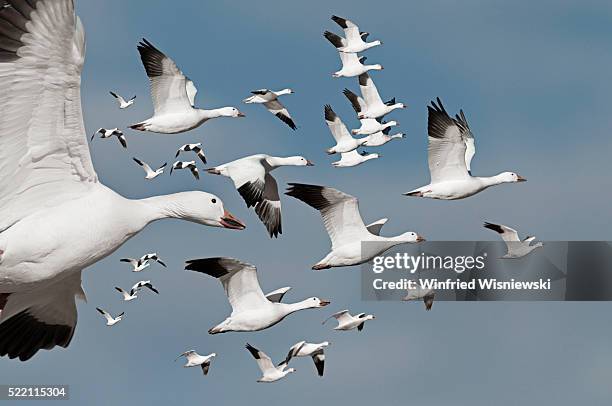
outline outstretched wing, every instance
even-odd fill
[[[35,2],[20,0],[3,0],[0,10],[0,124],[0,232],[31,213],[82,196],[98,179],[93,167],[84,129],[81,107],[80,85],[85,46],[85,36],[82,24],[75,14],[72,0],[39,0]]]
[[[188,80],[172,59],[168,57],[144,38],[137,46],[143,64],[151,85],[151,94],[153,102],[155,114],[158,115],[177,111],[181,112],[190,109],[192,105],[188,93]],[[192,97],[195,97],[194,87],[192,83],[191,88]]]
[[[292,287],[283,287],[270,292],[265,296],[269,301],[279,303],[281,302],[284,296],[291,288]]]
[[[267,109],[269,111],[286,124],[292,129],[296,130],[297,128],[291,116],[286,107],[285,107],[277,100],[272,100],[263,104]]]

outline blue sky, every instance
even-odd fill
[[[495,237],[481,226],[484,220],[505,223],[542,240],[609,240],[611,184],[609,178],[612,121],[610,117],[612,6],[605,1],[451,1],[403,2],[327,1],[291,2],[269,1],[206,4],[195,0],[76,2],[87,32],[87,57],[83,77],[83,110],[89,135],[99,127],[125,127],[148,117],[152,111],[147,81],[136,50],[137,41],[144,36],[173,58],[199,88],[197,104],[206,108],[235,105],[248,114],[245,119],[218,119],[186,134],[171,136],[126,131],[130,150],[124,151],[115,140],[92,142],[92,158],[101,181],[126,197],[135,198],[200,188],[221,196],[227,208],[249,225],[243,233],[166,220],[150,226],[112,255],[84,272],[83,280],[89,303],[79,303],[79,325],[68,350],[41,351],[29,364],[1,359],[0,376],[5,383],[70,384],[73,404],[156,404],[198,402],[306,405],[323,402],[362,405],[383,401],[384,405],[423,404],[605,404],[612,394],[609,305],[593,303],[436,303],[430,313],[417,304],[361,302],[359,267],[315,273],[309,268],[329,251],[329,242],[316,211],[289,197],[283,198],[283,236],[270,241],[254,213],[248,210],[228,179],[206,175],[198,182],[182,172],[146,183],[133,155],[153,164],[172,161],[176,148],[186,142],[202,141],[211,166],[255,153],[305,156],[317,165],[311,168],[280,168],[274,174],[280,186],[292,181],[330,185],[359,197],[364,219],[390,218],[383,234],[394,235],[411,229],[432,240],[487,240]],[[341,89],[358,90],[357,79],[332,79],[341,61],[322,35],[323,30],[341,31],[329,18],[333,13],[350,18],[385,44],[367,52],[368,62],[384,64],[386,70],[371,74],[385,100],[395,96],[410,107],[393,115],[407,139],[380,147],[382,158],[351,169],[334,169],[324,150],[333,143],[323,118],[323,104],[330,103],[350,128],[359,124]],[[477,153],[471,165],[474,175],[491,175],[510,169],[529,179],[527,183],[501,186],[465,200],[449,202],[404,198],[401,193],[427,183],[426,136],[426,104],[439,95],[450,113],[463,107],[476,137]],[[217,280],[183,270],[183,260],[209,256],[231,256],[256,264],[264,291],[292,285],[288,301],[316,295],[333,301],[326,309],[302,312],[261,333],[208,336],[207,331],[231,311]],[[324,379],[319,379],[309,359],[296,360],[297,373],[274,385],[256,384],[260,372],[244,346],[247,341],[278,360],[295,341],[331,341]],[[260,107],[240,105],[250,90],[263,87],[295,89],[284,101],[300,128],[295,133]],[[362,332],[337,333],[319,323],[334,311],[346,308],[378,315]],[[219,354],[206,378],[173,362],[176,355],[190,348]],[[118,258],[157,251],[170,266],[166,271],[155,266],[136,276]],[[113,286],[129,287],[140,278],[151,279],[161,292],[158,298],[145,293],[135,302],[123,303]],[[125,321],[109,330],[94,307],[126,312]],[[138,96],[135,107],[120,112],[107,91]]]

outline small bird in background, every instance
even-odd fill
[[[141,289],[145,287],[157,294],[159,294],[159,291],[152,285],[150,280],[143,280],[138,282],[132,286],[131,292],[137,292],[141,290]]]
[[[142,261],[154,261],[158,263],[164,267],[167,267],[165,263],[161,260],[157,253],[149,253],[144,255],[139,259]]]
[[[139,272],[150,266],[150,263],[146,260],[130,258],[123,258],[119,260],[121,261],[119,262],[127,262],[131,264],[133,268],[131,272]]]
[[[115,287],[116,290],[120,292],[123,296],[124,301],[131,301],[135,299],[137,299],[137,290],[136,290],[132,288],[129,293],[120,287]]]
[[[324,360],[325,362],[324,348],[330,345],[330,343],[326,341],[321,343],[308,343],[304,341],[300,341],[291,347],[285,360],[280,363],[279,366],[285,365],[286,366],[293,357],[305,357],[310,356],[313,360],[319,376],[323,376],[324,370]]]
[[[204,164],[208,163],[207,162],[201,146],[201,143],[193,143],[191,144],[185,144],[178,149],[176,153],[175,157],[178,157],[181,152],[185,152],[192,151],[197,155]]]
[[[121,321],[123,316],[124,316],[124,312],[120,313],[117,317],[113,317],[106,311],[96,306],[96,310],[102,314],[106,319],[107,321],[106,325],[108,326],[112,326],[116,324]]]
[[[110,129],[100,128],[90,137],[92,142],[96,134],[101,134],[100,137],[102,139],[106,139],[111,137],[116,136],[123,147],[123,148],[127,149],[127,141],[123,132],[117,128]]]
[[[120,110],[121,109],[125,109],[133,105],[135,100],[136,96],[134,96],[130,99],[127,101],[121,96],[110,90],[110,94],[118,101]]]
[[[194,350],[189,350],[176,357],[175,361],[182,357],[185,357],[187,362],[182,367],[193,367],[200,366],[202,369],[204,375],[207,375],[211,364],[212,358],[216,357],[216,353],[212,353],[208,355],[204,356],[200,355]]]
[[[348,310],[343,310],[332,315],[325,320],[322,324],[325,324],[329,319],[334,318],[338,321],[338,325],[333,330],[341,330],[346,331],[351,330],[356,328],[361,332],[366,321],[375,319],[375,315],[367,315],[364,313],[360,313],[354,316],[351,315]]]
[[[165,163],[158,168],[159,169],[154,170],[146,163],[135,157],[133,157],[133,160],[139,165],[143,168],[146,174],[145,179],[150,180],[151,180],[162,174],[164,172],[164,168],[168,165]]]
[[[543,247],[543,243],[539,242],[533,245],[529,245],[537,238],[533,236],[528,236],[523,240],[521,241],[516,230],[504,225],[485,222],[484,227],[499,233],[507,247],[507,253],[502,256],[503,259],[514,258],[520,258],[527,255],[537,248]]]
[[[189,169],[195,178],[198,180],[200,179],[199,172],[197,167],[195,161],[176,161],[172,166],[170,172],[171,175],[173,171],[174,170],[185,169]]]
[[[292,130],[298,129],[293,120],[286,107],[278,101],[278,97],[287,94],[293,94],[294,92],[292,89],[286,88],[279,91],[274,91],[267,89],[262,89],[251,91],[253,95],[243,100],[244,103],[249,104],[263,104],[267,110],[289,126]]]
[[[332,166],[337,167],[353,167],[361,164],[369,160],[379,158],[381,155],[377,153],[370,154],[365,151],[352,150],[352,151],[341,153],[341,159],[338,161],[332,162]]]
[[[261,382],[268,383],[277,381],[289,374],[295,372],[294,368],[285,369],[288,364],[281,363],[277,368],[273,363],[270,357],[262,351],[259,350],[247,343],[246,348],[255,359],[262,373],[262,377],[256,382]]]

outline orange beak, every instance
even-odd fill
[[[527,181],[527,179],[519,175],[517,175],[517,180],[518,182],[522,182]]]
[[[220,221],[220,224],[225,228],[242,230],[246,228],[246,225],[241,221],[232,215],[229,211],[225,210],[224,209],[224,214]]]

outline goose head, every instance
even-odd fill
[[[510,183],[523,182],[528,180],[519,175],[513,172],[504,172],[496,176],[497,179],[499,183]]]
[[[304,308],[319,308],[324,307],[330,304],[332,302],[325,300],[321,299],[317,297],[311,297],[300,302],[301,307]]]
[[[375,64],[373,65],[368,65],[366,66],[367,70],[384,70],[384,67],[380,64]]]
[[[237,117],[245,117],[245,114],[241,112],[236,108],[234,107],[224,107],[217,110],[219,115],[219,116],[226,117],[232,117],[236,118]]]
[[[244,223],[235,217],[228,211],[224,207],[223,203],[220,198],[212,194],[200,191],[193,191],[179,193],[175,195],[167,210],[171,211],[174,216],[185,220],[204,225],[223,228],[243,230],[246,227]]]
[[[278,95],[292,94],[295,93],[292,89],[288,88],[285,88],[275,93]]]
[[[414,232],[409,231],[404,233],[397,237],[398,240],[400,240],[408,242],[422,242],[427,240],[423,237]]]

